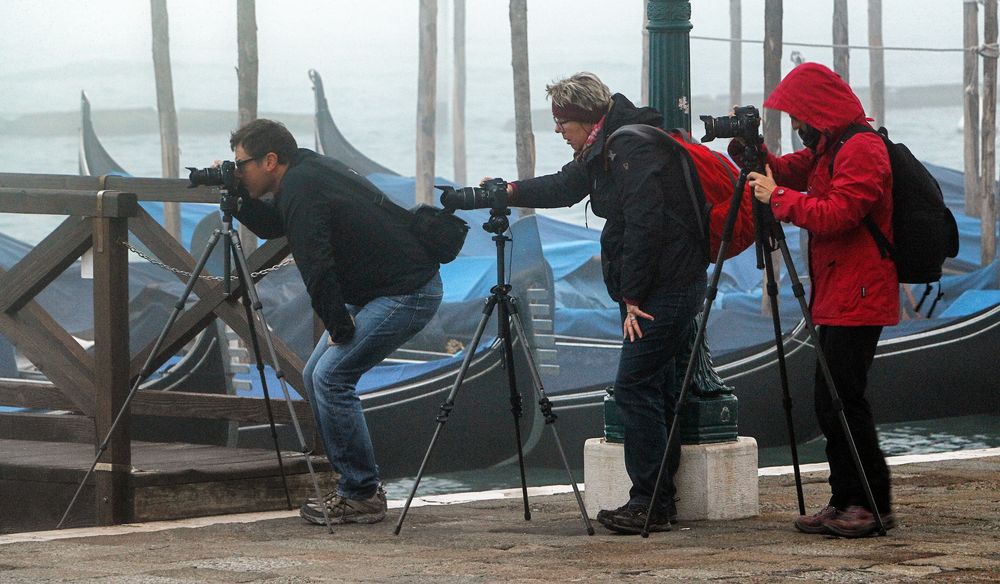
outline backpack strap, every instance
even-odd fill
[[[851,124],[844,132],[838,140],[832,152],[832,156],[829,165],[829,173],[832,178],[834,163],[837,155],[845,143],[853,136],[862,133],[875,133],[881,138],[888,148],[888,132],[886,128],[882,127],[877,130],[866,124]],[[878,247],[881,258],[892,257],[895,250],[893,246],[888,239],[874,223],[870,215],[866,215],[862,221]]]
[[[657,127],[643,124],[629,124],[621,127],[614,131],[605,141],[604,150],[605,169],[608,170],[610,166],[607,150],[616,138],[625,135],[629,135],[638,137],[649,143],[661,144],[678,153],[683,172],[685,182],[691,201],[693,210],[698,222],[698,240],[705,240],[707,232],[697,200],[696,190],[692,178],[692,169],[688,154],[684,148],[679,146],[671,134]],[[678,223],[689,231],[687,222],[681,220],[669,207],[665,207],[665,212]],[[678,130],[682,137],[684,130]]]

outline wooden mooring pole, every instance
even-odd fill
[[[765,98],[772,92],[781,80],[781,62],[783,51],[783,0],[766,0],[764,16],[765,20],[764,63],[764,94]],[[765,108],[763,112],[763,138],[768,150],[776,155],[781,155],[781,111]],[[780,252],[776,251],[771,253],[772,263],[776,276],[781,273],[782,258]],[[770,314],[770,304],[765,294],[761,296],[761,314]],[[762,282],[766,279],[762,274]]]
[[[870,104],[869,115],[875,119],[874,127],[885,126],[885,75],[882,24],[882,0],[868,0],[868,23],[869,55],[870,63],[869,70]]]
[[[509,15],[511,31],[513,82],[515,119],[515,138],[518,179],[522,180],[534,177],[535,171],[535,144],[532,126],[530,100],[530,86],[527,23],[527,0],[509,0]],[[520,210],[520,216],[535,214],[533,209],[525,208]]]
[[[467,166],[466,133],[465,127],[466,117],[466,0],[454,0],[453,74],[452,101],[452,127],[453,145],[454,181],[463,186],[467,181]]]
[[[179,135],[172,81],[172,72],[169,47],[169,23],[166,0],[151,0],[152,48],[161,144],[161,159],[162,177],[167,178],[177,178],[179,174]],[[179,241],[181,233],[180,204],[176,203],[164,203],[164,228]]]
[[[833,48],[833,57],[834,71],[846,82],[850,83],[849,76],[850,71],[849,60],[849,50],[847,46],[849,43],[848,20],[848,9],[847,0],[834,0],[833,7],[832,32]]]
[[[982,111],[982,161],[981,190],[982,194],[981,207],[981,264],[984,266],[992,262],[996,255],[996,119],[998,37],[998,0],[984,0],[984,31]]]
[[[978,8],[979,0],[965,0],[963,6],[963,44],[965,48],[963,74],[964,112],[964,172],[965,194],[965,212],[967,216],[980,216],[980,149],[979,136],[980,124],[979,57]]]
[[[255,12],[255,0],[237,0],[237,28],[238,62],[237,68],[238,84],[238,126],[240,127],[258,118],[258,92],[259,66],[256,17]],[[242,247],[249,253],[257,247],[258,242],[256,236],[245,226],[240,224],[239,231]]]
[[[437,62],[437,0],[419,0],[419,44],[417,114],[416,159],[416,184],[415,203],[433,204],[434,200],[435,154]]]
[[[730,105],[737,105],[742,104],[742,7],[742,0],[730,0],[730,36],[731,40],[730,47]]]

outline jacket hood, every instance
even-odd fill
[[[612,105],[596,140],[583,155],[582,159],[588,162],[602,153],[604,146],[605,139],[622,126],[633,124],[643,124],[662,127],[663,117],[656,109],[649,107],[637,107],[626,97],[619,93],[612,95]]]
[[[803,63],[788,73],[764,102],[763,107],[783,111],[829,136],[835,136],[851,124],[867,122],[862,104],[846,82],[832,70],[818,63]]]

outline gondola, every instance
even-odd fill
[[[980,269],[970,259],[975,243],[967,232],[976,227],[962,220],[964,253],[946,265],[947,276],[941,281],[946,294],[932,318],[925,318],[928,302],[922,314],[884,331],[870,379],[871,394],[880,423],[906,421],[982,413],[995,405],[1000,379],[1000,365],[993,355],[1000,339],[1000,307],[996,302],[960,307],[963,292],[996,287],[997,263]],[[708,330],[717,368],[738,398],[740,435],[754,436],[762,448],[788,444],[771,317],[759,315],[760,286],[747,286],[739,272],[753,271],[752,253],[729,261],[722,282],[732,281],[735,291],[722,293],[721,307],[713,310]],[[567,287],[580,284],[556,275],[554,283],[556,302],[553,318],[553,347],[558,375],[545,377],[565,444],[576,465],[582,460],[582,441],[603,434],[603,402],[616,372],[620,342],[616,309],[580,309],[562,305]],[[785,286],[780,301],[784,334],[782,342],[787,361],[797,441],[805,441],[820,434],[811,406],[815,357],[795,300]],[[316,143],[329,152],[346,152],[355,165],[373,170],[368,177],[377,183],[385,169],[356,150],[335,127],[318,72],[310,71],[316,99]],[[565,257],[552,257],[566,247],[555,233],[564,230],[596,244],[597,232],[540,217],[537,223],[547,264],[565,264]],[[930,166],[952,203],[960,197],[961,173]],[[530,450],[534,462],[558,464],[556,453],[545,441],[537,441]],[[591,266],[582,266],[572,276],[584,275],[594,282],[580,288],[601,293],[600,271]],[[793,253],[800,258],[797,230],[785,228]],[[801,271],[807,263],[800,259],[796,262]]]

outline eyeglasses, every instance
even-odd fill
[[[234,165],[237,170],[241,170],[247,164],[253,161],[261,160],[264,156],[256,156],[258,157],[253,157],[240,160],[235,160]]]
[[[571,122],[573,120],[561,120],[557,118],[553,118],[556,126],[557,130],[561,132],[565,130],[565,125]]]

